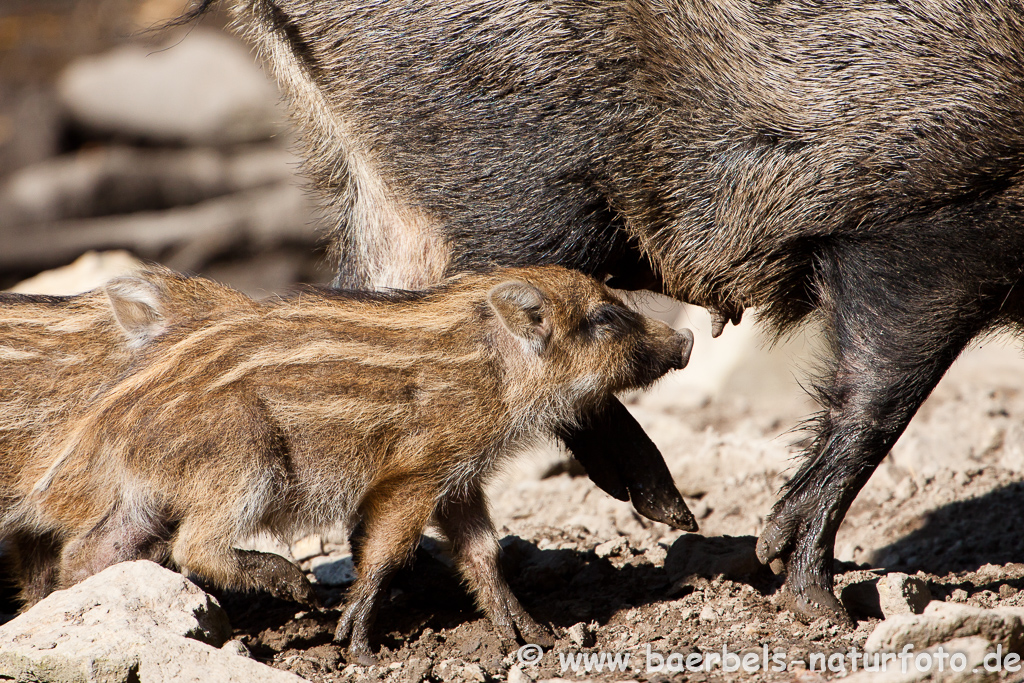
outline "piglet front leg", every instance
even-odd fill
[[[547,647],[554,646],[554,639],[550,631],[536,622],[519,603],[505,580],[499,564],[500,550],[495,529],[489,515],[484,494],[477,484],[466,495],[444,501],[436,513],[437,522],[452,543],[456,563],[475,596],[479,607],[488,617],[503,639],[514,642],[518,637],[522,641]]]

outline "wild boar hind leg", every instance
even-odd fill
[[[465,496],[444,501],[436,515],[438,523],[453,545],[453,550],[459,569],[476,597],[478,604],[504,639],[515,642],[517,634],[525,642],[550,647],[555,643],[550,631],[536,622],[521,605],[506,582],[499,563],[500,553],[496,532],[488,513],[485,497],[479,486],[474,486]]]
[[[156,513],[131,512],[126,505],[118,501],[102,519],[87,531],[67,541],[61,551],[59,581],[61,588],[71,586],[116,563],[144,559],[161,562],[166,558],[169,529],[164,520]]]
[[[369,634],[379,606],[380,597],[394,573],[409,560],[434,510],[436,503],[436,486],[421,479],[391,479],[371,489],[360,506],[363,530],[357,566],[358,579],[350,591],[346,608],[338,624],[334,638],[337,643],[349,639],[349,653],[354,663],[370,665],[377,663],[369,644]]]

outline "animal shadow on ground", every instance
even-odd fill
[[[1020,534],[1019,521],[1024,519],[1024,482],[1015,482],[981,496],[948,504],[928,514],[921,526],[877,552],[875,556],[886,568],[913,572],[919,570],[940,576],[953,572],[974,571],[986,564],[1000,565],[1024,562],[1024,535]]]
[[[512,536],[502,539],[504,569],[509,582],[522,604],[536,619],[561,631],[580,622],[606,625],[620,611],[689,595],[711,567],[704,561],[675,563],[677,567],[697,570],[684,578],[676,571],[646,562],[643,554],[627,549],[616,558],[600,557],[593,551],[570,548],[541,550],[533,543]],[[445,555],[419,548],[411,565],[396,575],[381,606],[372,643],[379,648],[382,661],[392,659],[461,657],[480,662],[486,670],[494,669],[509,652],[509,643],[502,643],[479,611]],[[343,666],[345,651],[331,641],[347,589],[317,586],[326,608],[320,612],[297,611],[301,607],[256,593],[218,593],[235,630],[235,636],[243,640],[258,660],[279,662],[290,657],[309,660],[310,671],[292,668],[297,674],[311,676]],[[754,537],[724,538],[717,556],[753,555]],[[775,592],[780,581],[769,573],[757,572],[743,579],[764,596]],[[684,545],[685,555],[707,558],[700,548]],[[688,537],[701,544],[701,536]]]

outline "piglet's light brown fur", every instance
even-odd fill
[[[409,556],[425,526],[433,519],[452,542],[457,564],[484,611],[504,638],[550,643],[550,635],[522,609],[500,573],[496,537],[483,494],[485,481],[506,458],[598,406],[614,392],[642,386],[685,364],[693,338],[629,310],[607,288],[582,275],[560,268],[542,267],[463,276],[423,293],[364,294],[311,291],[279,301],[237,301],[198,322],[173,326],[139,350],[133,371],[97,399],[61,447],[44,486],[20,493],[35,502],[34,531],[48,530],[65,543],[61,581],[75,582],[134,547],[149,554],[158,546],[181,568],[223,587],[266,590],[278,596],[314,604],[314,590],[296,567],[277,555],[235,549],[238,540],[259,533],[289,534],[360,519],[365,529],[356,582],[336,633],[360,662],[373,661],[367,637],[383,586]],[[130,286],[110,293],[116,308],[132,306]]]
[[[67,440],[68,434],[79,422],[87,406],[126,373],[142,348],[183,318],[196,324],[219,307],[230,307],[246,298],[233,290],[205,279],[187,278],[155,265],[135,277],[111,281],[105,288],[74,296],[49,296],[0,293],[0,531],[4,562],[19,584],[21,601],[29,606],[56,588],[60,541],[51,532],[33,533],[31,524],[18,523],[18,515],[33,514],[22,503],[25,493],[38,484],[45,487],[47,471],[57,460],[55,453]]]

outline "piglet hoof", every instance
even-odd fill
[[[843,606],[831,590],[821,586],[813,585],[802,588],[799,592],[795,592],[788,588],[784,588],[783,605],[795,614],[797,618],[805,623],[810,623],[819,618],[825,617],[834,624],[844,629],[851,629],[855,626]]]
[[[311,609],[320,610],[322,605],[313,585],[304,577],[301,577],[301,581],[297,580],[287,584],[281,589],[279,597],[301,604]]]
[[[348,658],[349,662],[363,666],[373,666],[379,664],[379,660],[372,652],[368,642],[357,643],[354,639],[348,649]]]
[[[539,624],[530,617],[521,615],[516,617],[516,626],[522,640],[526,643],[539,645],[544,648],[549,648],[554,646],[555,642],[555,638],[551,631],[546,627]]]
[[[352,631],[353,621],[350,609],[347,609],[339,621],[334,635],[332,640],[336,643],[343,643],[347,641]]]

